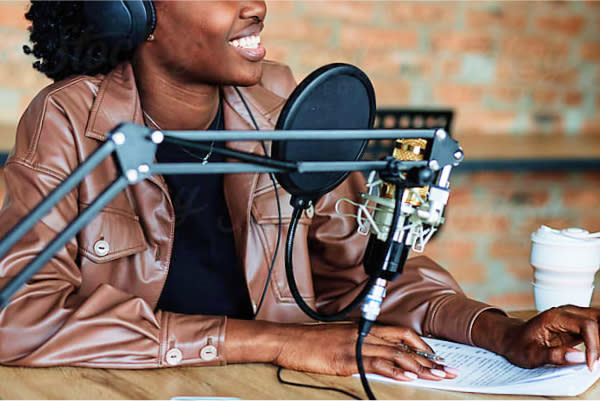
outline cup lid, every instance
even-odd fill
[[[531,240],[537,243],[552,245],[579,246],[600,246],[600,239],[596,238],[594,234],[590,234],[588,230],[573,227],[560,230],[554,229],[544,225],[542,225],[538,230],[531,235]]]

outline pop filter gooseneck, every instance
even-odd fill
[[[316,70],[303,80],[290,96],[281,113],[276,125],[276,130],[332,130],[369,129],[373,127],[375,115],[375,96],[372,84],[366,74],[356,67],[348,64],[337,63],[324,66]],[[274,141],[272,145],[272,158],[277,160],[296,161],[355,161],[361,158],[368,140],[353,140],[332,142],[314,141],[306,141]],[[280,173],[276,175],[280,185],[305,207],[336,187],[348,176],[349,172],[305,173]]]
[[[345,64],[331,64],[320,68],[308,76],[294,91],[285,105],[275,128],[285,130],[368,129],[373,127],[375,111],[375,97],[372,85],[367,76],[358,68]],[[347,306],[335,314],[325,315],[313,310],[302,298],[297,288],[292,261],[293,243],[298,222],[303,210],[323,195],[336,187],[348,176],[349,172],[303,174],[297,173],[278,173],[277,179],[283,188],[292,195],[291,203],[294,208],[288,231],[285,256],[286,276],[290,290],[300,309],[310,317],[318,321],[336,321],[345,319],[350,312],[358,306],[368,292],[375,279],[371,279],[356,298]],[[327,143],[320,141],[272,141],[272,159],[288,161],[355,161],[361,158],[368,140],[350,140]]]

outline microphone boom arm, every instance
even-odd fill
[[[30,262],[0,290],[0,311],[8,304],[10,298],[30,279],[72,238],[108,204],[122,190],[128,185],[133,185],[155,174],[192,174],[289,172],[310,173],[316,172],[384,170],[389,168],[388,161],[334,162],[290,162],[275,160],[262,156],[225,149],[213,149],[230,157],[251,163],[209,163],[205,165],[198,163],[154,163],[157,145],[165,139],[174,139],[181,143],[216,140],[223,141],[298,140],[325,140],[420,138],[433,138],[439,130],[341,130],[337,131],[321,130],[272,131],[157,131],[131,123],[122,123],[107,135],[107,141],[95,151],[26,216],[17,223],[0,241],[0,260],[4,257],[15,244],[98,165],[108,157],[115,156],[121,171],[114,180],[79,216],[74,219]],[[436,158],[428,162],[399,162],[393,167],[398,171],[407,171],[416,167],[431,168],[432,161],[437,161],[438,165],[457,165],[463,158],[462,151],[455,140],[446,137],[447,141],[439,149]],[[448,157],[448,148],[454,157]]]

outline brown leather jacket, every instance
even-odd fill
[[[226,364],[227,356],[222,352],[227,317],[186,315],[154,310],[168,272],[173,240],[174,212],[163,177],[156,175],[123,191],[12,299],[8,307],[0,313],[0,364],[32,366],[66,365],[119,368],[152,368],[176,365]],[[31,103],[19,123],[15,146],[3,170],[8,193],[0,217],[1,236],[28,212],[105,140],[105,134],[123,120],[144,124],[132,68],[127,62],[104,76],[79,76],[47,86]],[[357,234],[354,219],[340,217],[334,213],[334,204],[340,197],[357,198],[364,185],[361,174],[354,174],[337,189],[320,200],[312,212],[302,216],[296,237],[294,256],[300,291],[306,300],[324,312],[333,312],[345,306],[359,291],[366,279],[361,262],[367,238]],[[470,343],[470,329],[477,315],[488,306],[466,298],[450,275],[431,260],[421,257],[409,260],[403,275],[390,286],[380,321],[412,327],[418,332]],[[239,259],[243,265],[251,301],[258,302],[265,283],[277,236],[277,210],[271,180],[264,174],[236,174],[225,176],[224,188]],[[115,177],[116,164],[108,158],[12,249],[0,264],[0,287],[29,261]],[[261,129],[272,129],[285,99],[296,85],[288,67],[265,61],[264,77],[258,86],[241,89]],[[285,279],[283,252],[279,252],[270,286],[258,318],[278,322],[304,322],[308,320],[294,303]],[[232,87],[223,87],[226,129],[252,129],[249,116]],[[262,152],[258,142],[236,142],[226,146],[250,152]],[[290,216],[289,195],[281,192],[285,236]]]

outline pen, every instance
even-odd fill
[[[401,343],[397,345],[407,351],[412,352],[420,356],[422,356],[430,360],[439,362],[443,362],[444,358],[440,356],[436,355],[432,353],[429,353],[412,348],[405,344]]]

